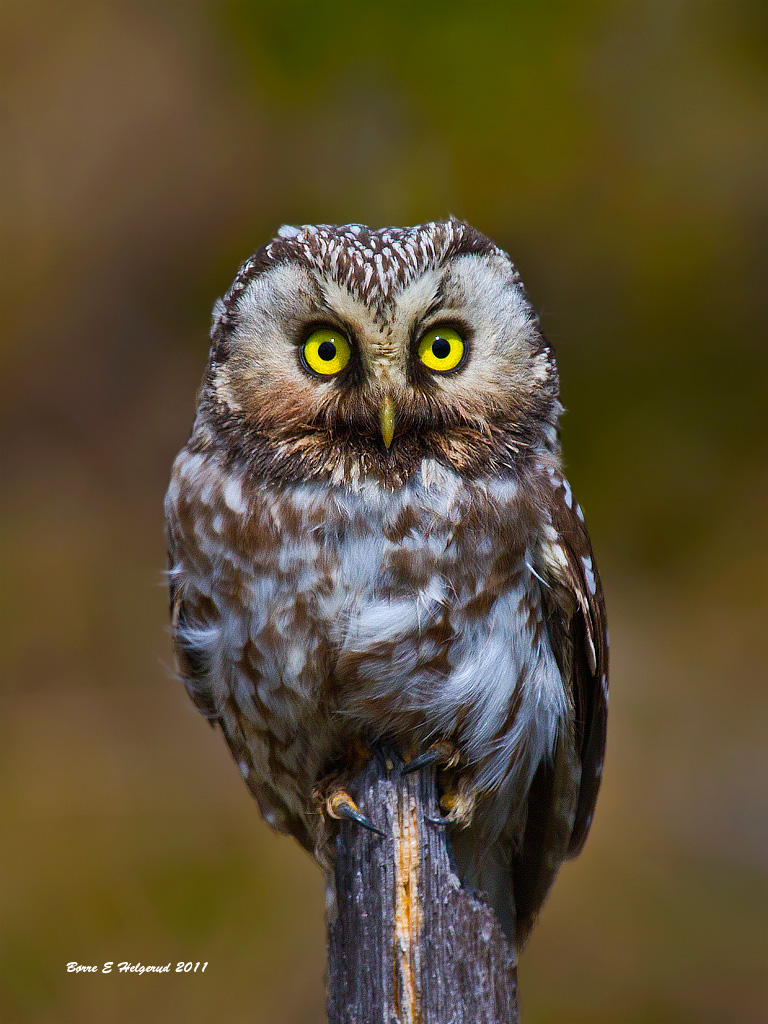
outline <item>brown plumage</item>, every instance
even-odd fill
[[[601,588],[582,515],[559,466],[558,383],[555,360],[512,263],[492,242],[465,224],[450,222],[374,232],[361,226],[288,228],[244,264],[227,296],[215,308],[211,353],[191,438],[175,462],[167,502],[174,640],[180,672],[197,707],[220,727],[267,821],[325,859],[327,822],[312,796],[329,773],[341,771],[362,743],[385,739],[411,751],[441,740],[455,755],[441,776],[454,825],[450,834],[465,882],[485,890],[505,926],[524,940],[562,861],[580,851],[589,828],[602,768],[607,706],[607,640]]]

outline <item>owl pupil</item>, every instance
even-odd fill
[[[438,359],[445,359],[450,353],[450,342],[444,338],[438,337],[433,341],[432,350],[433,355]]]
[[[331,341],[323,341],[319,346],[317,350],[318,356],[325,361],[330,361],[334,359],[336,355],[336,345]]]

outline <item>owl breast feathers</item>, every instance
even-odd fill
[[[166,500],[174,643],[180,672],[195,704],[221,730],[268,824],[318,851],[326,823],[312,799],[317,787],[358,748],[381,739],[413,753],[440,742],[452,751],[456,859],[467,884],[486,891],[503,924],[517,917],[517,941],[524,939],[562,861],[580,851],[589,828],[602,770],[607,708],[607,640],[601,588],[582,514],[560,469],[556,363],[511,259],[488,239],[461,221],[375,231],[359,225],[288,228],[243,264],[230,290],[215,306],[211,349],[192,435],[176,459]]]

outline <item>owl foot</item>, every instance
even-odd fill
[[[350,796],[345,791],[337,791],[329,800],[327,805],[329,814],[337,819],[344,818],[355,822],[370,831],[384,837],[385,833],[364,816]]]
[[[459,763],[460,753],[457,746],[453,742],[446,740],[438,740],[429,747],[425,752],[411,760],[403,769],[403,774],[409,774],[427,766],[435,765],[441,768],[453,768]]]
[[[434,766],[439,770],[438,785],[441,791],[440,808],[447,813],[442,817],[426,817],[430,823],[441,826],[449,826],[466,827],[471,821],[474,809],[475,795],[460,771],[456,770],[461,762],[461,754],[457,745],[451,740],[442,739],[435,742],[425,751],[408,762],[403,769],[403,774],[409,774],[425,767]]]
[[[460,778],[447,786],[439,798],[440,808],[447,813],[441,817],[433,817],[427,816],[426,820],[435,825],[445,827],[450,826],[465,828],[471,823],[475,806],[475,794],[468,784]]]
[[[385,833],[372,823],[360,810],[355,802],[343,787],[336,784],[329,789],[325,794],[320,790],[315,790],[315,801],[328,816],[336,820],[347,819],[355,822],[364,828],[384,838]]]

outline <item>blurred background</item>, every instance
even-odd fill
[[[612,645],[612,715],[603,792],[586,852],[563,870],[520,965],[524,1024],[750,1024],[768,1019],[765,960],[768,926],[765,815],[766,343],[766,11],[764,2],[689,0],[329,3],[178,0],[5,0],[0,11],[2,70],[3,565],[2,930],[0,1017],[9,1024],[321,1023],[324,1019],[324,925],[321,874],[296,845],[264,826],[224,747],[170,676],[162,502],[171,460],[190,430],[213,301],[226,290],[240,262],[286,222],[416,223],[453,214],[471,222],[512,253],[560,357],[567,470],[589,522],[606,589]],[[65,964],[208,962],[205,974],[73,976]]]

